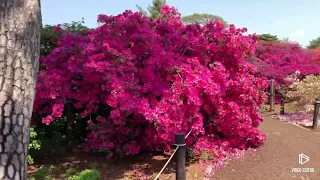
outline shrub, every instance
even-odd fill
[[[70,169],[67,169],[66,174],[67,172],[67,177],[75,176],[77,172],[76,169],[72,168],[68,168]]]
[[[310,111],[314,109],[313,103],[315,99],[320,98],[319,91],[320,93],[320,76],[310,75],[306,77],[306,78],[299,82],[297,82],[293,85],[292,90],[287,93],[287,98],[292,99],[293,103],[293,108],[298,111]]]
[[[226,30],[221,22],[213,21],[203,26],[197,25],[183,25],[179,13],[173,8],[164,5],[162,12],[162,18],[152,20],[137,13],[127,11],[117,16],[99,15],[98,20],[101,26],[89,32],[88,36],[65,34],[59,40],[59,45],[46,57],[41,60],[46,70],[40,73],[34,110],[44,116],[43,123],[48,124],[65,114],[65,103],[71,103],[77,112],[84,118],[91,118],[88,122],[88,134],[85,150],[107,152],[109,157],[113,155],[125,155],[136,154],[143,151],[169,150],[170,146],[174,141],[174,134],[178,132],[186,133],[192,131],[187,140],[187,145],[193,148],[194,152],[206,151],[212,153],[215,159],[219,159],[234,148],[246,149],[252,146],[259,146],[264,142],[265,136],[257,128],[263,119],[257,112],[260,105],[265,99],[263,92],[267,85],[266,80],[255,76],[256,71],[255,67],[246,61],[246,57],[251,56],[255,49],[257,36],[245,36],[246,29],[237,29],[232,25]]]
[[[320,47],[317,48],[309,50],[312,55],[312,57],[311,58],[315,61],[320,62]]]
[[[288,77],[295,73],[297,71],[301,72],[299,79],[311,74],[318,74],[320,71],[320,66],[319,62],[315,61],[313,57],[314,53],[310,51],[304,49],[299,45],[294,43],[286,42],[259,42],[257,49],[255,53],[255,58],[252,59],[258,67],[258,72],[261,76],[275,79],[278,84],[289,85],[294,82]]]
[[[33,164],[34,162],[34,161],[30,154],[33,154],[35,150],[36,151],[40,150],[41,146],[41,144],[39,140],[37,138],[37,133],[35,132],[33,127],[31,127],[30,130],[30,137],[29,144],[28,149],[29,147],[28,162],[29,164]]]
[[[44,166],[42,167],[38,170],[30,177],[31,179],[32,180],[49,180],[53,179],[51,177],[51,171],[52,167],[50,166]]]
[[[79,175],[75,175],[68,177],[68,180],[99,180],[100,178],[100,173],[96,170],[91,170],[87,169],[83,171],[81,171]]]

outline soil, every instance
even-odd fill
[[[131,180],[150,179],[154,179],[165,163],[170,156],[170,153],[166,153],[161,155],[140,155],[116,159],[107,160],[104,156],[100,156],[91,154],[78,152],[58,157],[49,158],[30,167],[29,174],[33,174],[39,167],[44,165],[52,167],[51,175],[53,179],[66,179],[66,172],[68,168],[73,168],[80,172],[82,170],[95,168],[99,170],[101,174],[101,179],[106,180]],[[186,167],[187,171],[187,179],[201,179],[201,170],[199,169],[200,165],[196,162],[192,163],[187,163]],[[175,179],[175,163],[171,161],[160,177],[160,180],[169,179]]]

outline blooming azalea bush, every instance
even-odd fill
[[[320,62],[320,47],[313,49],[309,49],[310,53],[312,53],[312,59],[316,61]]]
[[[299,45],[294,43],[286,42],[260,42],[255,53],[255,57],[254,61],[258,63],[258,72],[261,76],[266,77],[270,79],[275,79],[278,85],[282,84],[287,86],[295,82],[291,76],[295,74],[299,70],[299,76],[294,76],[294,78],[302,79],[307,75],[314,74],[318,74],[320,71],[320,64],[314,60],[314,53],[310,51],[304,49]]]
[[[76,103],[80,94],[75,93],[75,88],[77,88],[77,83],[81,81],[83,83],[79,78],[81,78],[84,69],[82,65],[81,57],[81,51],[87,46],[90,41],[88,37],[81,35],[68,33],[60,37],[58,42],[58,46],[47,56],[40,59],[40,62],[44,69],[40,71],[37,84],[37,94],[35,98],[34,111],[39,113],[43,116],[46,116],[42,120],[43,123],[48,125],[56,118],[62,117],[65,104],[70,101]]]
[[[319,56],[318,50],[309,50],[303,49],[300,45],[286,42],[260,42],[255,53],[255,56],[250,58],[249,61],[256,65],[258,70],[258,74],[263,77],[272,78],[276,80],[276,93],[282,97],[288,105],[286,105],[292,112],[279,116],[280,120],[288,121],[302,125],[309,125],[312,121],[313,101],[319,96],[317,95],[319,78],[318,76],[320,71]]]
[[[257,36],[244,36],[245,29],[237,29],[231,24],[229,29],[225,29],[223,24],[217,21],[213,21],[203,26],[194,24],[185,26],[181,21],[180,15],[175,9],[165,5],[162,10],[162,18],[153,20],[143,16],[139,13],[127,11],[116,16],[99,15],[98,20],[102,25],[88,32],[88,36],[66,34],[60,37],[58,47],[41,60],[47,70],[40,72],[34,111],[43,115],[43,123],[50,124],[55,118],[63,116],[66,103],[72,103],[73,107],[84,117],[89,117],[87,141],[85,145],[85,150],[107,152],[109,158],[113,155],[135,154],[145,151],[169,150],[174,141],[174,133],[191,133],[187,140],[187,145],[200,156],[201,151],[208,151],[218,160],[224,159],[227,153],[232,153],[236,149],[244,149],[261,145],[265,140],[266,136],[260,132],[257,128],[264,118],[257,113],[259,107],[265,99],[263,91],[267,86],[266,80],[255,76],[256,68],[246,61],[246,57],[251,56],[255,49]]]
[[[285,100],[286,103],[292,102],[296,100],[296,97],[288,96],[287,93],[292,90],[294,84],[304,79],[307,75],[314,74],[319,74],[320,70],[320,66],[319,61],[315,60],[315,55],[314,51],[304,49],[298,44],[293,43],[289,42],[285,42],[281,41],[273,42],[260,41],[253,57],[248,58],[248,61],[255,65],[257,67],[258,75],[262,77],[275,80],[276,93],[276,97],[278,97],[278,104],[281,97]]]

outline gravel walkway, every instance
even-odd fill
[[[231,161],[223,168],[217,171],[214,179],[219,180],[290,180],[294,179],[311,180],[320,180],[320,131],[309,131],[291,124],[286,123],[275,119],[270,118],[270,116],[266,115],[265,120],[260,127],[261,131],[267,134],[267,139],[264,145],[257,150],[256,156],[248,155],[243,159]],[[311,158],[307,163],[300,165],[298,160],[300,152]],[[292,168],[297,168],[296,171],[302,170],[309,171],[313,168],[314,172],[292,172]]]

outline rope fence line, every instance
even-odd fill
[[[157,180],[167,166],[171,160],[178,149],[179,147],[184,146],[186,145],[184,144],[174,144],[177,146],[170,157],[165,164],[161,170],[154,179],[155,180]],[[190,130],[185,137],[186,140],[187,138],[191,133],[191,130]]]

